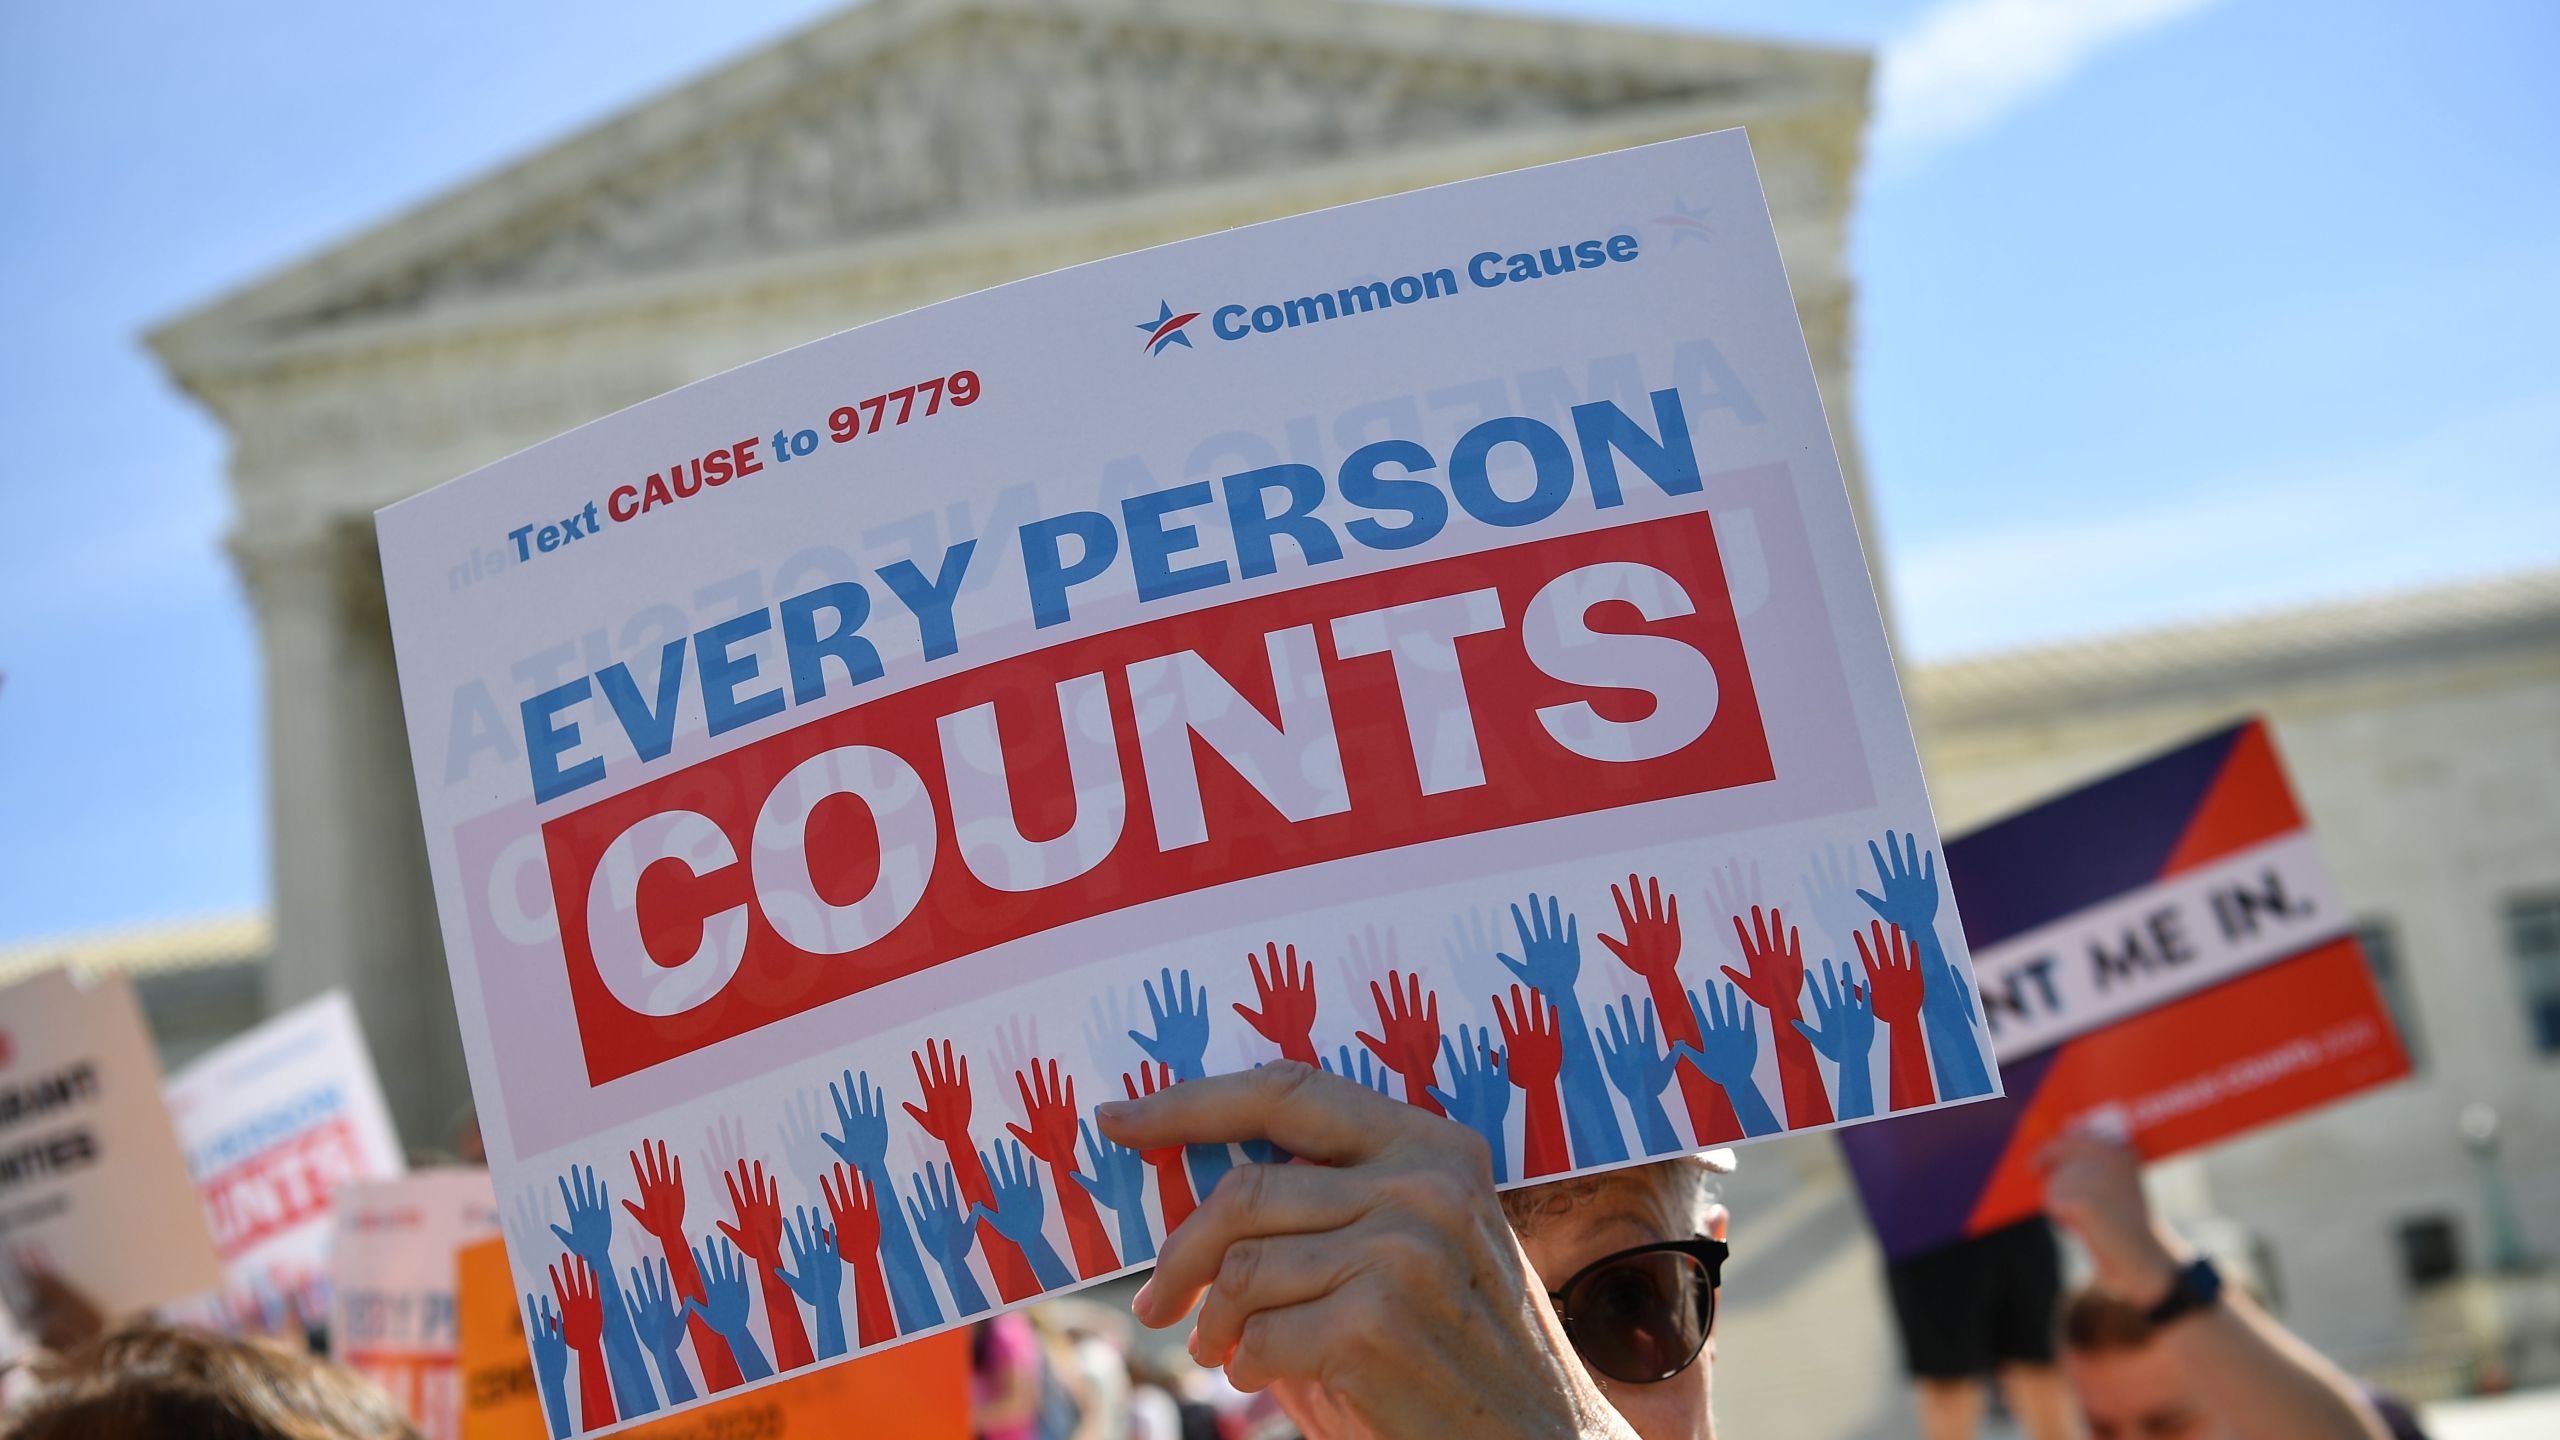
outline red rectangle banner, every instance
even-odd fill
[[[551,821],[542,830],[584,1059],[593,1084],[623,1076],[893,979],[1080,919],[1261,875],[1489,830],[1774,779],[1773,765],[1709,517],[1694,513],[1377,572],[1133,625],[938,679],[741,747]]]

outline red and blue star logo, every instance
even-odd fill
[[[1198,317],[1198,311],[1175,314],[1168,303],[1160,301],[1160,314],[1155,320],[1140,323],[1136,328],[1148,333],[1146,348],[1150,355],[1158,354],[1169,345],[1177,344],[1190,349],[1193,344],[1183,328]]]
[[[1665,227],[1670,233],[1669,247],[1675,249],[1683,242],[1693,240],[1702,245],[1712,245],[1713,231],[1707,221],[1709,207],[1703,204],[1693,209],[1682,199],[1675,199],[1671,211],[1654,217],[1651,223]]]

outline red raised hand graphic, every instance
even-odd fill
[[[1159,1199],[1167,1234],[1179,1226],[1196,1208],[1186,1169],[1184,1149],[1180,1144],[1142,1151],[1142,1158],[1157,1176]],[[1129,1099],[1134,1100],[1170,1087],[1174,1083],[1169,1065],[1158,1063],[1142,1064],[1135,1075],[1123,1072],[1124,1088]]]
[[[1061,1080],[1058,1062],[1050,1059],[1044,1068],[1035,1058],[1028,1071],[1017,1071],[1017,1081],[1028,1126],[1008,1125],[1008,1129],[1023,1146],[1050,1168],[1052,1183],[1081,1276],[1089,1278],[1116,1270],[1119,1262],[1089,1192],[1072,1180],[1077,1168],[1078,1113],[1072,1075]]]
[[[736,1222],[718,1222],[718,1227],[742,1253],[756,1263],[778,1371],[808,1365],[815,1357],[793,1293],[781,1276],[782,1223],[777,1182],[766,1173],[760,1161],[740,1161],[735,1171],[724,1176]]]
[[[1724,975],[1747,997],[1769,1013],[1788,1127],[1828,1124],[1833,1116],[1814,1050],[1795,1024],[1802,1014],[1802,990],[1805,974],[1799,931],[1786,925],[1780,911],[1752,906],[1748,931],[1738,914],[1732,920],[1748,973],[1724,966]]]
[[[973,1104],[966,1056],[954,1061],[952,1041],[944,1040],[938,1051],[930,1040],[921,1052],[910,1052],[924,1105],[906,1104],[905,1109],[927,1133],[942,1141],[964,1199],[972,1206],[983,1204],[993,1207],[994,1196],[969,1128]],[[1000,1293],[1008,1302],[1028,1299],[1042,1288],[1019,1247],[987,1226],[978,1239]]]
[[[1356,1035],[1380,1061],[1403,1077],[1406,1100],[1437,1115],[1446,1113],[1429,1091],[1438,1084],[1436,1067],[1441,1035],[1435,993],[1425,994],[1418,973],[1400,981],[1397,971],[1389,970],[1383,989],[1376,980],[1370,986],[1384,1038],[1359,1031]]]
[[[1499,994],[1492,998],[1507,1057],[1510,1082],[1522,1091],[1526,1102],[1523,1178],[1558,1173],[1571,1167],[1557,1082],[1563,1056],[1556,1008],[1542,996],[1515,984],[1510,987],[1511,1009],[1506,1012]]]
[[[1889,1028],[1889,1105],[1896,1110],[1928,1105],[1936,1099],[1920,1013],[1926,987],[1919,957],[1898,926],[1888,931],[1881,921],[1871,922],[1869,931],[1856,934],[1856,945],[1867,976],[1873,1015]]]
[[[671,1157],[664,1141],[644,1142],[637,1151],[628,1152],[640,1201],[623,1201],[626,1210],[660,1245],[679,1298],[701,1300],[706,1294],[683,1224],[687,1205],[679,1157]],[[707,1386],[714,1392],[737,1386],[743,1378],[726,1341],[699,1314],[688,1315],[687,1328]]]
[[[1624,935],[1620,938],[1599,935],[1600,942],[1627,967],[1650,984],[1679,985],[1676,969],[1682,941],[1676,894],[1665,897],[1658,877],[1642,879],[1631,873],[1624,887],[1613,885],[1611,889]],[[1667,1008],[1657,1003],[1657,1012],[1667,1013]]]
[[[1292,944],[1283,954],[1276,943],[1266,945],[1267,969],[1264,958],[1248,952],[1256,987],[1259,1013],[1237,1001],[1232,1008],[1268,1040],[1279,1047],[1284,1058],[1315,1066],[1320,1062],[1311,1036],[1316,1010],[1313,964],[1301,966]]]
[[[973,1108],[966,1056],[959,1059],[955,1068],[951,1041],[945,1040],[938,1052],[929,1040],[922,1052],[910,1052],[924,1105],[905,1104],[906,1112],[928,1133],[949,1147],[974,1148],[968,1126]]]
[[[819,1179],[835,1233],[838,1255],[851,1267],[855,1281],[857,1345],[866,1348],[896,1338],[896,1323],[878,1253],[881,1225],[875,1192],[869,1181],[840,1162]]]
[[[581,1429],[593,1429],[613,1424],[617,1418],[602,1343],[602,1313],[596,1276],[583,1260],[563,1253],[560,1263],[549,1268],[554,1295],[560,1308],[563,1340],[578,1354]]]
[[[637,1201],[623,1200],[624,1207],[645,1232],[664,1243],[670,1236],[683,1243],[686,1197],[682,1182],[680,1157],[671,1158],[663,1141],[653,1144],[645,1140],[638,1150],[627,1152],[635,1179]]]
[[[1676,968],[1682,941],[1676,894],[1666,894],[1658,877],[1644,878],[1631,874],[1623,887],[1612,885],[1623,937],[1597,936],[1601,944],[1644,981],[1661,1022],[1666,1044],[1702,1048],[1702,1037],[1687,1004],[1684,988]],[[1675,1074],[1697,1143],[1707,1146],[1742,1138],[1745,1132],[1726,1093],[1693,1066],[1676,1066]]]

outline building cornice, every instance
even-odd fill
[[[2560,566],[2435,587],[1922,665],[1909,673],[1909,697],[1917,716],[1933,735],[1957,729],[2043,721],[2075,714],[2238,693],[2265,693],[2280,687],[2510,654],[2560,667]]]

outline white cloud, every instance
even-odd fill
[[[1948,0],[1927,12],[1913,28],[1885,48],[1874,146],[1881,162],[1906,164],[1936,148],[1987,129],[2018,108],[2057,88],[2107,46],[2204,8],[2215,0]]]

